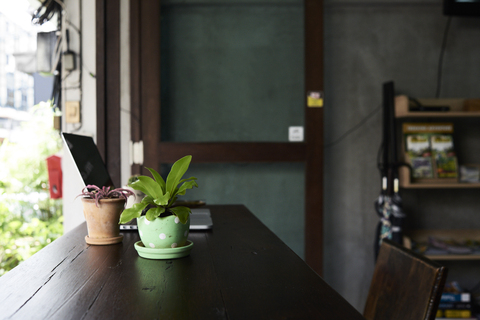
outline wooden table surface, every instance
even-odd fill
[[[14,269],[0,278],[0,319],[215,319],[365,319],[353,307],[328,285],[248,210],[240,205],[209,206],[214,224],[213,230],[206,232],[191,232],[189,238],[194,244],[191,254],[185,258],[170,260],[150,260],[139,257],[133,244],[140,239],[136,231],[124,232],[123,243],[107,246],[90,246],[85,243],[86,225],[82,224],[49,245]]]

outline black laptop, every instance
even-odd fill
[[[78,171],[85,185],[108,186],[114,187],[112,180],[108,172],[95,143],[92,137],[73,134],[63,132],[62,135],[64,141],[76,165]]]

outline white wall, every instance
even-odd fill
[[[62,94],[62,107],[66,101],[80,101],[81,109],[81,124],[67,124],[64,116],[62,125],[63,131],[76,134],[92,136],[96,142],[96,52],[95,41],[96,37],[95,14],[95,0],[65,0],[66,15],[64,15],[63,32],[65,36],[65,27],[69,29],[70,37],[69,49],[77,54],[77,69],[69,74],[65,72],[63,73]],[[122,123],[121,142],[122,148],[121,152],[122,160],[121,166],[122,174],[122,183],[125,184],[130,174],[129,155],[130,125],[129,110],[129,103],[130,95],[129,91],[128,34],[128,0],[122,0],[121,6],[122,16],[121,30],[122,65],[121,72],[122,86],[121,95]],[[62,161],[63,173],[63,192],[64,226],[66,233],[84,221],[83,211],[80,199],[74,199],[81,191],[83,183],[68,152],[64,151],[64,156]],[[81,38],[76,29],[81,30]],[[64,41],[64,51],[68,49]]]
[[[131,174],[130,147],[131,134],[130,117],[130,62],[129,39],[130,35],[129,30],[129,0],[121,0],[120,26],[121,38],[120,37],[121,45],[121,64],[120,68],[121,72],[121,122],[121,180],[123,185],[125,186]]]

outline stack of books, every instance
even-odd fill
[[[412,178],[418,181],[435,180],[445,182],[449,180],[456,183],[458,180],[458,165],[453,142],[453,123],[403,123],[403,130],[406,161],[412,166]]]
[[[476,318],[472,317],[472,307],[471,294],[466,292],[460,293],[444,292],[442,295],[438,310],[436,316],[436,320],[442,319],[446,319],[450,320],[455,319],[460,319],[464,320],[469,319],[476,320]]]

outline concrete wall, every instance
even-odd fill
[[[431,1],[341,1],[325,0],[325,145],[325,267],[324,278],[328,282],[359,310],[363,309],[374,265],[373,252],[373,234],[378,219],[373,206],[380,190],[380,176],[376,166],[376,158],[381,139],[381,115],[382,83],[393,79],[398,94],[406,94],[415,97],[436,97],[437,70],[444,32],[448,18],[442,15],[441,0]],[[402,190],[408,228],[463,228],[480,226],[477,209],[480,204],[477,190]],[[451,22],[444,58],[441,97],[462,97],[471,98],[480,96],[480,41],[480,18],[466,18],[454,17]],[[464,120],[456,125],[458,137],[466,133],[470,142],[478,141],[478,121]],[[466,288],[470,288],[479,281],[478,276],[462,277],[458,271],[468,268],[464,262],[451,265],[450,279],[460,279]],[[462,154],[464,160],[480,163],[477,144],[469,148],[473,155]],[[466,132],[465,121],[474,127]],[[357,128],[342,139],[343,135],[353,128]],[[464,147],[466,140],[457,142]]]

